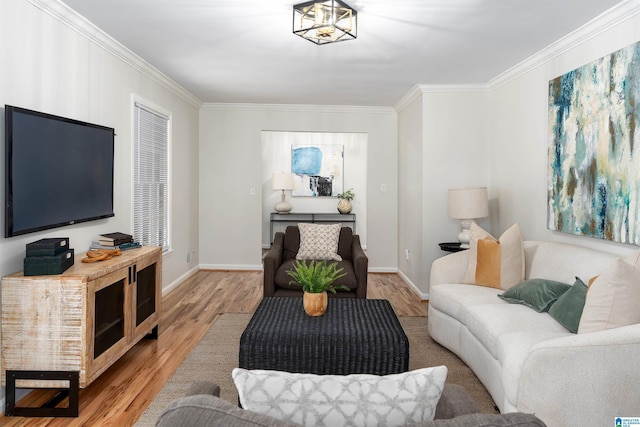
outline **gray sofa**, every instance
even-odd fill
[[[170,403],[160,416],[156,423],[156,427],[211,427],[215,426],[226,427],[249,427],[253,426],[270,427],[293,427],[297,425],[243,409],[218,397],[220,390],[217,385],[210,383],[198,383],[193,386],[186,397],[179,398]],[[440,400],[436,408],[435,420],[421,423],[413,426],[470,427],[514,426],[521,427],[540,427],[546,425],[533,415],[520,413],[501,414],[489,414],[479,413],[476,404],[461,386],[450,384],[446,384]]]

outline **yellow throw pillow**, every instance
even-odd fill
[[[487,286],[506,290],[524,280],[525,276],[525,264],[522,238],[518,223],[514,224],[497,239],[473,222],[470,229],[470,243],[468,268],[462,283]]]

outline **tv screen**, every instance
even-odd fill
[[[114,139],[115,129],[16,107],[5,104],[5,237],[9,237],[113,216]]]

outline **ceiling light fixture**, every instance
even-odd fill
[[[357,11],[352,8],[345,3],[339,0],[327,0],[323,1],[317,0],[298,4],[293,6],[293,32],[298,35],[314,43],[319,45],[354,39],[357,37]]]

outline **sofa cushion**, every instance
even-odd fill
[[[544,312],[548,311],[552,304],[565,292],[570,288],[569,284],[556,281],[536,278],[524,281],[512,287],[502,294],[497,296],[506,302],[522,304],[531,308],[539,312]]]
[[[459,416],[452,419],[445,419],[416,424],[409,424],[410,427],[544,427],[547,425],[534,415],[516,412],[517,413],[497,414],[477,413]]]
[[[614,263],[597,277],[591,285],[587,293],[583,311],[579,322],[578,333],[594,332],[633,324],[640,323],[640,270],[622,259],[617,259]]]
[[[541,330],[539,331],[520,331],[499,335],[497,342],[497,357],[502,367],[502,382],[505,396],[515,407],[518,402],[518,389],[523,366],[530,353],[531,348],[537,343],[565,336],[571,336],[572,334],[566,330],[559,332],[554,332]]]
[[[250,370],[234,368],[232,376],[238,390],[240,402],[244,408],[279,419],[307,425],[339,427],[347,425],[352,426],[383,425],[388,427],[405,425],[410,422],[421,422],[433,419],[438,401],[442,393],[447,373],[446,366],[440,366],[384,376],[357,374],[343,376],[304,374],[262,370]]]
[[[214,426],[237,427],[255,426],[268,427],[294,427],[300,425],[288,421],[278,420],[268,416],[239,408],[238,406],[214,396],[202,394],[180,398],[173,400],[162,413],[157,421],[156,425],[160,427],[192,426],[205,427]]]
[[[559,281],[565,283],[574,283],[576,274],[586,279],[600,273],[615,260],[616,256],[599,251],[578,246],[546,241],[530,241],[525,243],[526,273],[526,279],[539,277]]]
[[[297,226],[288,226],[285,231],[284,237],[283,248],[283,260],[295,259],[299,249],[300,243],[300,234],[299,230]]]
[[[531,332],[542,331],[559,333],[566,332],[563,327],[546,313],[538,313],[522,305],[504,304],[485,304],[468,307],[466,323],[469,330],[494,358],[498,359],[498,337],[504,334],[514,332]]]
[[[294,269],[296,259],[290,259],[283,262],[276,272],[275,282],[278,287],[300,291],[302,288],[299,286],[291,284],[292,278],[287,272]],[[358,285],[352,261],[345,260],[337,262],[337,269],[342,268],[346,275],[335,282],[335,285],[342,285],[346,286],[350,289],[356,289]]]
[[[341,224],[319,224],[299,223],[298,226],[300,233],[300,246],[295,259],[302,260],[328,260],[341,261],[342,259],[338,254],[338,248]]]
[[[463,283],[487,286],[504,289],[508,289],[525,279],[525,261],[522,237],[517,223],[512,226],[501,235],[499,240],[492,236],[476,224],[472,223],[470,230],[469,262]]]
[[[581,279],[576,276],[576,280],[572,287],[559,298],[552,306],[549,310],[549,315],[569,331],[573,333],[577,332],[584,306],[587,292],[587,287]]]
[[[463,324],[466,324],[466,315],[467,309],[471,306],[482,304],[503,303],[496,297],[502,290],[485,287],[463,284],[444,284],[433,286],[429,292],[429,305],[454,318]]]
[[[353,260],[352,250],[353,240],[353,230],[348,227],[342,227],[340,230],[340,234],[338,246],[338,255],[344,260]]]

